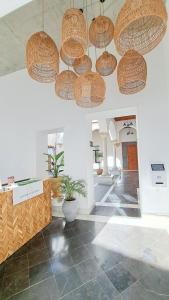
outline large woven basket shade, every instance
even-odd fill
[[[26,65],[29,75],[35,80],[43,83],[47,83],[55,81],[56,75],[58,74],[59,70],[59,55],[57,47],[55,43],[51,37],[44,32],[42,31],[43,32],[38,32],[32,35],[28,41],[26,47]]]
[[[146,54],[156,47],[162,39],[166,31],[167,25],[167,12],[163,0],[126,0],[126,1],[119,14],[116,21],[115,28],[115,33],[114,38],[116,47],[118,52],[122,55],[129,49],[133,49],[137,51],[142,54]]]
[[[75,98],[77,105],[87,108],[94,107],[100,105],[104,101],[106,88],[105,87],[105,83],[102,77],[97,73],[90,71],[78,77],[75,82],[74,88],[75,94]]]
[[[119,88],[120,92],[127,95],[136,93],[140,91],[144,88],[146,84],[147,74],[147,67],[146,62],[143,56],[134,50],[128,50],[122,58],[119,63],[117,71],[117,76]]]
[[[82,11],[80,9],[76,9],[72,8],[74,9],[67,9],[63,17],[62,26],[62,47],[64,52],[68,57],[73,58],[78,58],[84,55],[85,52],[87,47],[87,27],[85,18]]]
[[[111,74],[115,71],[117,65],[117,61],[115,57],[115,56],[106,51],[104,51],[102,55],[97,59],[96,64],[96,69],[98,73],[102,76],[107,76]]]
[[[91,71],[92,66],[92,62],[89,56],[87,55],[82,56],[81,58],[75,59],[74,64],[74,71],[78,74],[80,75],[85,73],[86,72]]]
[[[103,48],[109,45],[112,40],[114,36],[114,25],[111,20],[111,19],[105,16],[99,16],[95,18],[94,18],[89,28],[89,39],[92,44],[97,48]]]
[[[75,59],[70,57],[65,54],[62,48],[61,48],[60,52],[60,56],[62,60],[65,64],[69,66],[73,66]]]
[[[57,95],[61,98],[65,100],[73,100],[75,99],[74,92],[74,85],[76,78],[77,80],[77,76],[73,71],[69,70],[66,70],[64,71],[63,71],[57,76],[55,86],[55,90]]]

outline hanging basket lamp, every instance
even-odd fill
[[[143,55],[149,52],[157,46],[163,38],[167,28],[167,13],[165,5],[163,0],[127,0],[118,15],[115,26],[115,33],[114,38],[116,47],[119,54],[124,55],[125,52],[130,49],[134,49]]]
[[[146,85],[147,73],[147,67],[146,62],[143,56],[134,50],[130,50],[125,53],[125,54],[120,61],[118,66],[117,73],[117,78],[120,92],[127,95],[136,93],[144,89],[145,85]]]
[[[62,26],[62,47],[65,54],[67,56],[71,58],[78,58],[83,56],[86,50],[87,46],[87,27],[85,18],[82,10],[72,8],[74,9],[67,9],[63,17]]]
[[[105,96],[105,92],[106,88],[105,87],[105,83],[102,77],[97,73],[90,71],[78,77],[75,82],[74,88],[75,98],[77,105],[82,106],[80,107],[88,108],[97,106],[103,103]]]
[[[112,40],[114,36],[114,25],[110,18],[109,18],[105,16],[98,16],[92,20],[92,22],[89,28],[89,39],[92,44],[97,48],[103,48],[109,45]]]
[[[55,86],[55,90],[57,95],[61,98],[65,100],[73,100],[75,99],[74,92],[74,88],[75,80],[77,79],[77,75],[72,71],[70,70],[66,70],[64,71],[63,71],[57,76]]]
[[[78,74],[80,75],[85,73],[86,72],[92,71],[91,70],[92,66],[92,62],[89,56],[87,55],[82,56],[81,58],[75,59],[74,64],[74,71]]]
[[[117,65],[117,61],[114,55],[113,55],[106,51],[104,51],[102,55],[97,59],[96,64],[96,69],[98,73],[102,76],[107,76],[112,74],[115,70]]]
[[[60,52],[60,56],[62,60],[65,64],[69,66],[73,66],[75,59],[70,57],[65,54],[62,48],[61,48]]]
[[[26,48],[26,65],[29,75],[35,80],[42,83],[49,83],[55,81],[56,76],[59,72],[59,55],[57,47],[55,43],[51,37],[47,34],[45,32],[41,31],[36,33],[31,36],[27,43]]]

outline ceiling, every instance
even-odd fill
[[[34,33],[38,31],[42,30],[42,10],[42,0],[34,0],[16,10],[0,19],[0,76],[11,73],[24,68],[25,66],[25,49],[26,43],[29,37]],[[55,41],[59,49],[60,48],[61,26],[62,17],[65,10],[70,7],[71,2],[73,5],[73,0],[44,0],[44,10],[45,30]],[[125,0],[106,0],[104,4],[105,15],[109,16],[114,21],[118,12],[120,8],[123,4]],[[100,15],[100,4],[99,0],[87,0],[87,4],[88,18],[90,22],[94,16]],[[83,2],[86,7],[86,0],[74,0],[74,6],[76,7],[83,8]]]
[[[18,8],[13,6],[11,9],[15,9],[14,11],[0,19],[0,76],[14,72],[21,69],[25,68],[25,48],[28,38],[35,32],[42,30],[43,26],[43,1],[44,1],[44,24],[45,30],[55,41],[60,50],[61,25],[62,17],[66,9],[70,7],[74,2],[74,7],[85,8],[87,2],[88,22],[90,23],[94,16],[100,15],[100,0],[33,0],[28,3],[28,0],[22,0],[22,2],[27,4]],[[125,0],[105,0],[104,7],[104,13],[108,16],[115,22],[117,15]],[[11,0],[17,2],[21,2],[21,0]],[[6,11],[10,11],[9,3],[8,7]],[[1,8],[2,2],[0,5],[0,14],[2,6]],[[11,4],[11,1],[4,0]]]

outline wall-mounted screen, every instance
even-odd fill
[[[151,167],[152,171],[165,171],[165,169],[164,164],[151,164]]]

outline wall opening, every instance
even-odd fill
[[[95,206],[91,214],[97,215],[110,216],[117,215],[121,216],[140,217],[139,190],[139,173],[137,135],[137,123],[135,115],[128,115],[130,116],[125,116],[110,118],[100,118],[92,121],[92,134],[93,168],[95,202]]]

